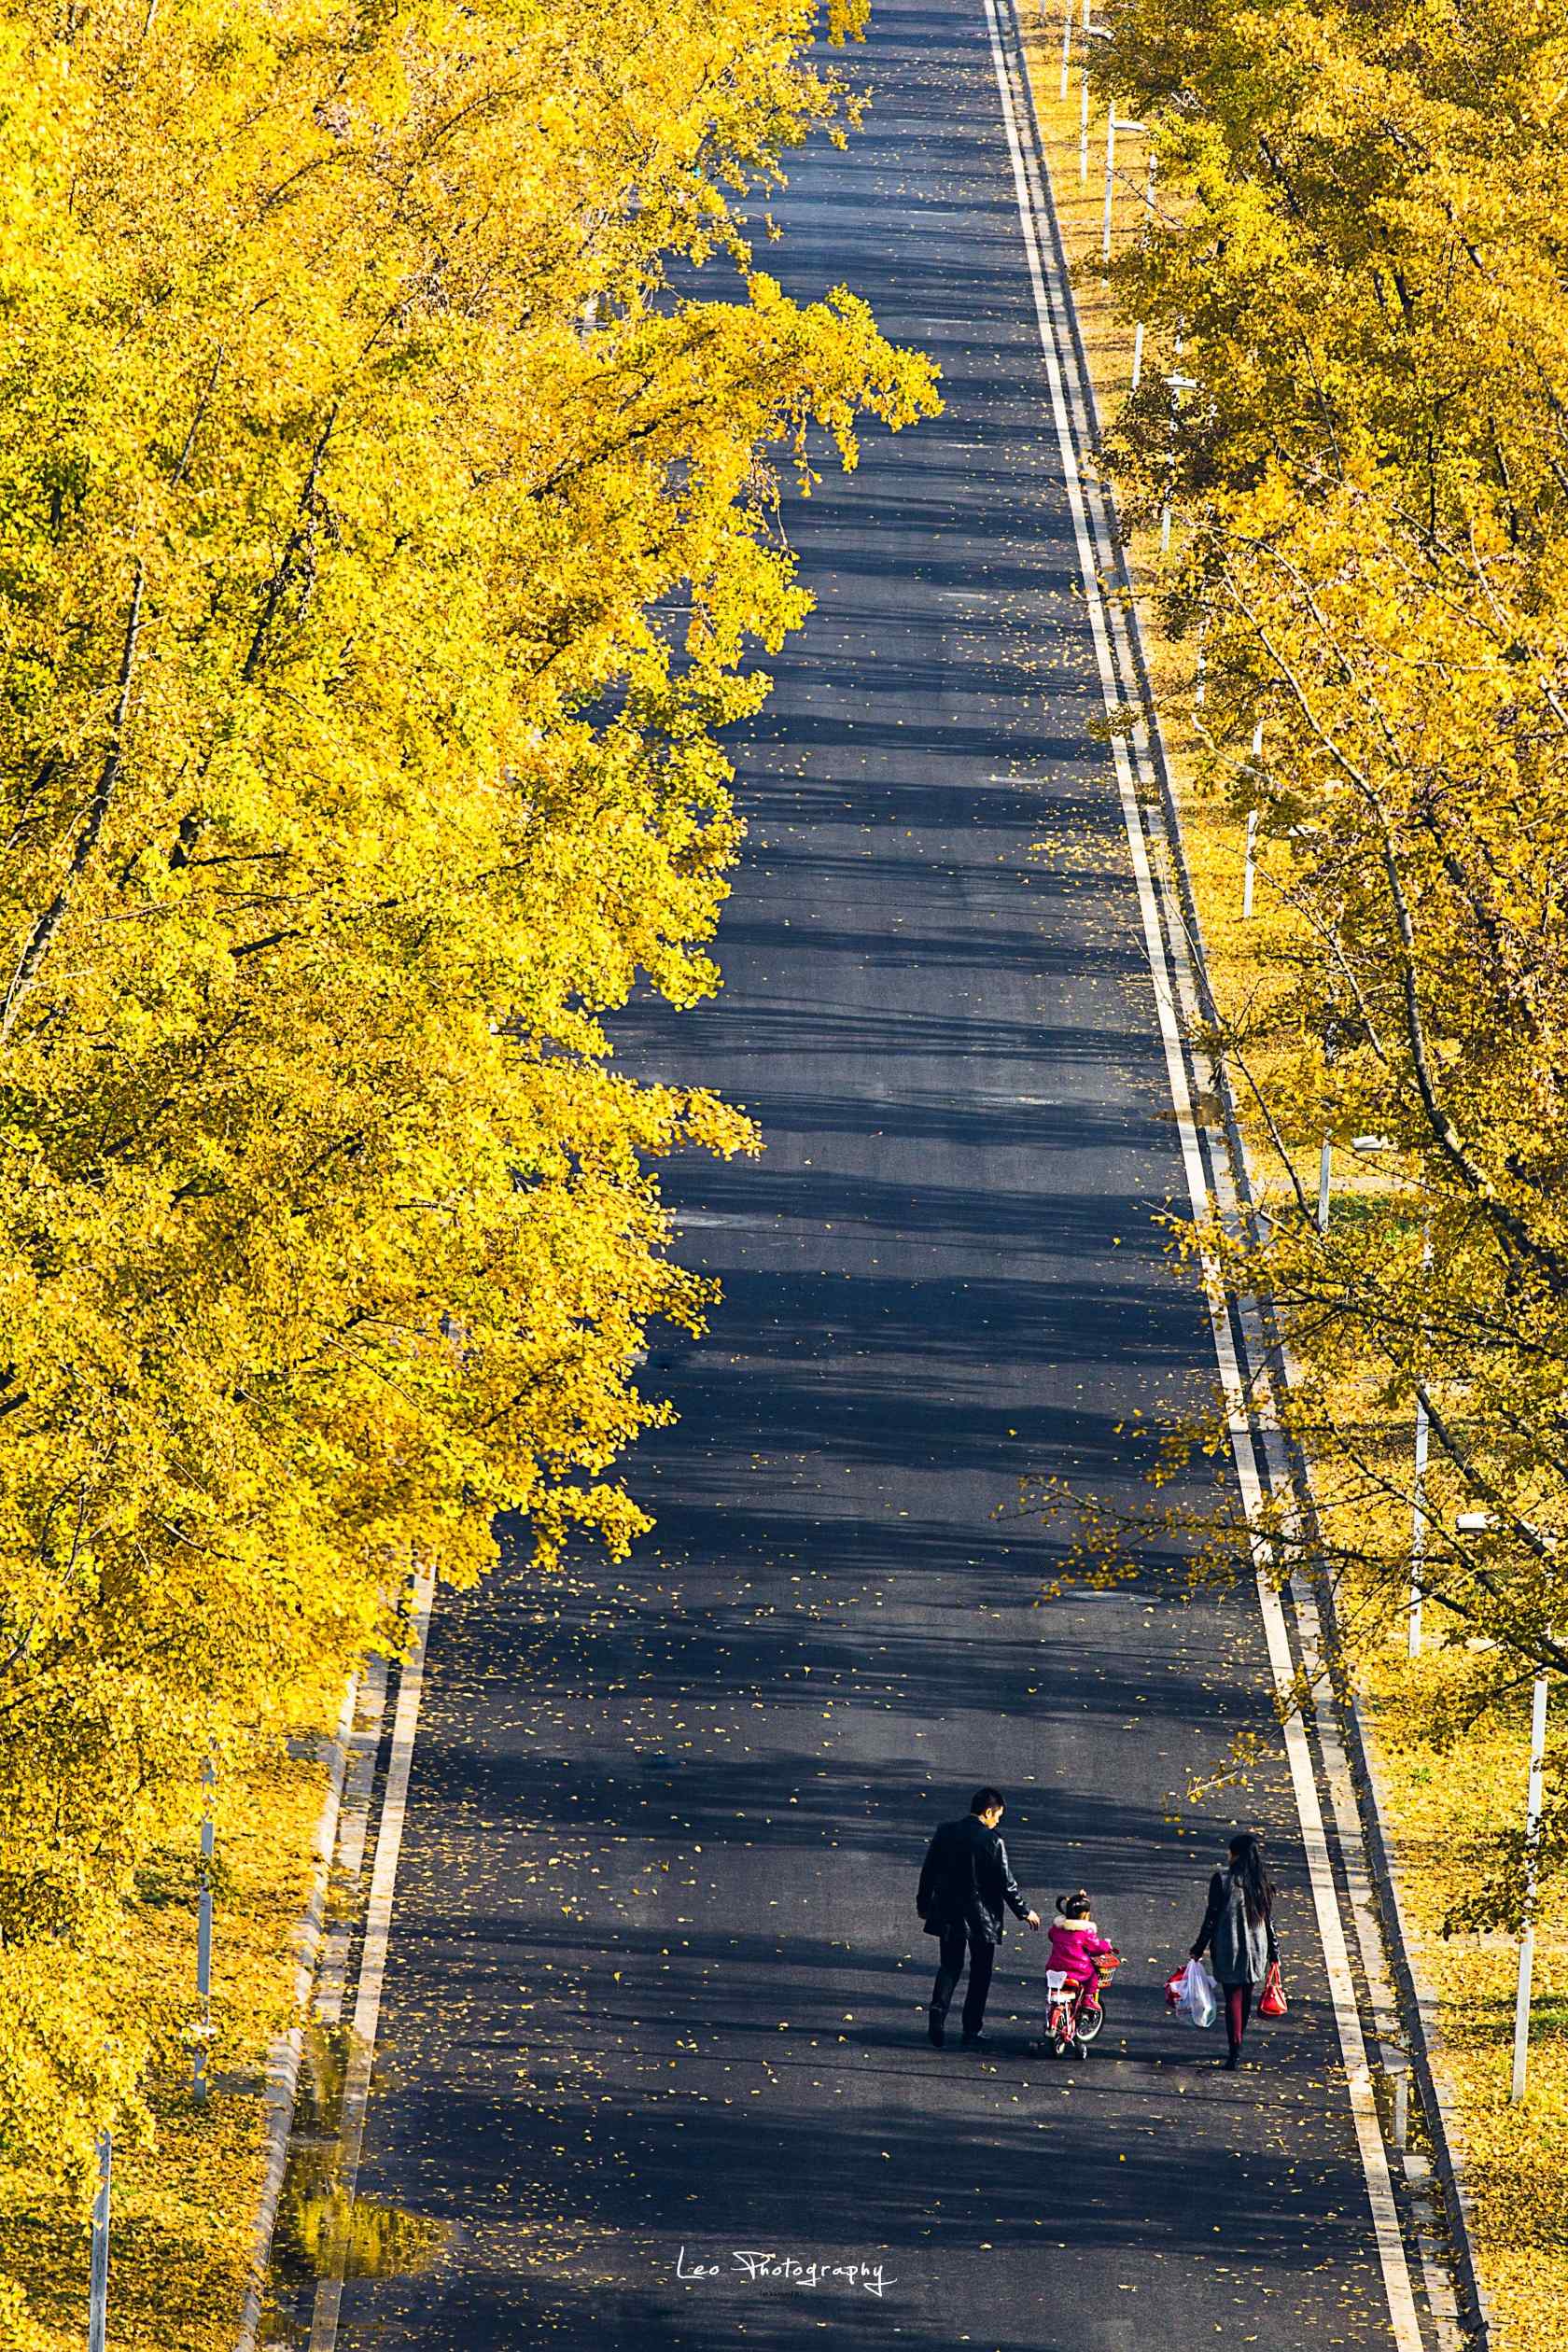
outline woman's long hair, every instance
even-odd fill
[[[1232,1879],[1241,1885],[1246,1916],[1250,1924],[1255,1925],[1270,1918],[1275,1890],[1265,1870],[1260,1840],[1253,1833],[1239,1833],[1229,1841]]]

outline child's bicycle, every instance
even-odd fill
[[[1087,2056],[1087,2045],[1098,2037],[1104,2023],[1104,1989],[1122,1958],[1118,1953],[1097,1955],[1094,1963],[1099,1981],[1098,2002],[1088,2006],[1083,1998],[1088,1987],[1054,1969],[1046,1972],[1047,2004],[1044,2039],[1058,2059],[1073,2051],[1082,2059]]]

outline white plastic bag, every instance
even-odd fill
[[[1187,1964],[1175,2002],[1176,2012],[1198,2028],[1208,2028],[1214,2021],[1218,2009],[1216,1981],[1201,1960],[1192,1960]]]

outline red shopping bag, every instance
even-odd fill
[[[1263,2017],[1277,2018],[1287,2014],[1287,2002],[1283,1992],[1279,1963],[1273,1962],[1268,1965],[1262,1993],[1258,2002],[1258,2014]]]
[[[1174,2010],[1185,1977],[1186,1964],[1178,1965],[1167,1981],[1166,1989],[1166,2002],[1168,2009]]]

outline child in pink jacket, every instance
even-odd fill
[[[1099,2008],[1099,1977],[1094,1962],[1098,1955],[1113,1954],[1114,1947],[1099,1935],[1090,1912],[1090,1900],[1085,1890],[1058,1897],[1057,1914],[1051,1924],[1047,1968],[1065,1974],[1071,1981],[1084,1987],[1080,2004],[1085,2009]]]

